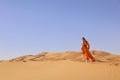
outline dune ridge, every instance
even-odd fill
[[[73,51],[67,51],[63,52],[42,52],[35,55],[28,55],[22,56],[8,60],[11,62],[21,62],[36,61],[53,61],[66,60],[77,61],[82,62],[83,61],[83,57],[81,56],[81,52]],[[120,62],[120,55],[112,54],[107,52],[95,50],[92,50],[91,53],[95,58],[96,60],[96,62]]]

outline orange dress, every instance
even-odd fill
[[[86,40],[82,42],[82,48],[81,46],[82,53],[86,58],[88,60],[92,62],[96,61],[95,60],[93,56],[91,55],[90,50],[89,52],[90,46],[89,44]]]

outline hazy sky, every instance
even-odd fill
[[[67,50],[74,51],[79,51],[81,46],[81,39],[83,36],[88,40],[91,45],[91,50],[100,50],[118,54],[120,54],[120,0],[0,0],[0,59],[9,59],[17,56],[29,54],[35,54],[39,52],[48,51],[69,51]]]

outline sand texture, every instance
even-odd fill
[[[120,80],[120,55],[111,54],[106,52],[93,50],[91,53],[95,58],[96,60],[96,62],[85,62],[82,57],[80,52],[71,51],[61,52],[45,52],[39,53],[35,55],[27,55],[4,61],[1,61],[0,64],[0,80]]]

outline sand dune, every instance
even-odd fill
[[[119,55],[111,54],[106,52],[93,50],[92,52],[91,50],[92,55],[94,56],[97,61],[92,63],[90,62],[83,62],[82,59],[80,52],[71,51],[63,52],[45,52],[39,53],[35,55],[27,55],[19,57],[13,59],[0,62],[0,80],[120,80],[120,57]]]
[[[81,56],[81,52],[69,51],[65,51],[67,52],[42,52],[35,55],[27,55],[19,57],[9,60],[11,62],[21,62],[36,61],[48,61],[46,60],[51,61],[66,60],[77,61],[82,62],[83,61],[83,57]],[[95,58],[97,62],[113,62],[115,61],[118,62],[116,61],[120,62],[120,55],[111,54],[107,52],[102,51],[92,50],[91,53]]]

